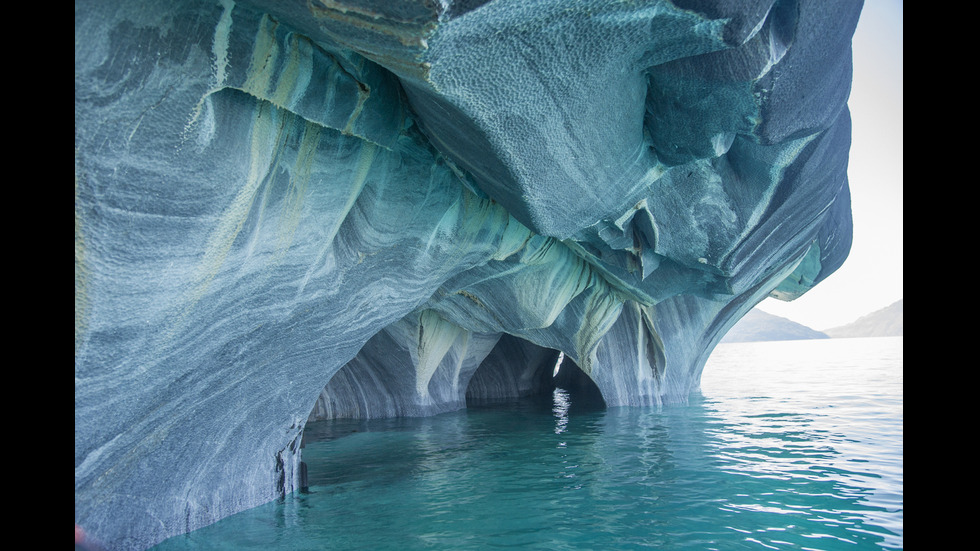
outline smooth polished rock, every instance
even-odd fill
[[[683,403],[698,388],[703,363],[727,329],[764,297],[797,298],[838,268],[846,257],[852,239],[848,185],[850,41],[861,6],[855,1],[767,0],[737,4],[699,0],[626,3],[584,0],[422,2],[416,0],[85,2],[75,4],[75,523],[109,549],[141,549],[295,490],[300,485],[301,435],[307,419],[428,415],[465,407],[467,402],[549,391],[558,356],[567,360],[569,384],[595,387],[608,407]]]

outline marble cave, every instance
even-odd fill
[[[792,301],[838,269],[849,252],[852,228],[847,173],[850,131],[851,40],[862,5],[855,0],[526,0],[191,0],[120,2],[77,0],[75,12],[75,524],[110,549],[141,549],[297,490],[303,482],[300,442],[306,423],[322,419],[427,416],[465,408],[468,399],[492,399],[548,391],[559,354],[564,378],[594,383],[607,407],[670,406],[697,391],[705,360],[729,328],[766,296]]]

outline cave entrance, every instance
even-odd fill
[[[535,405],[551,409],[560,405],[567,412],[589,411],[605,409],[605,403],[597,386],[587,374],[561,351],[542,347],[520,338],[505,334],[476,370],[468,383],[465,395],[467,408],[510,407],[518,403]]]
[[[300,446],[303,450],[298,485],[300,489],[367,477],[374,467],[366,468],[365,464],[383,463],[390,454],[390,447],[370,437],[364,439],[378,444],[366,451],[344,437],[356,434],[387,432],[431,434],[440,427],[455,427],[452,416],[414,416],[411,409],[417,397],[415,385],[396,385],[408,364],[414,370],[406,351],[402,362],[392,361],[403,348],[383,330],[329,381],[308,417]],[[571,416],[605,410],[605,403],[597,386],[571,359],[558,350],[547,348],[507,334],[499,338],[476,368],[474,360],[467,368],[456,372],[460,383],[455,392],[465,384],[465,407],[469,410],[483,410],[492,419],[520,420],[536,427],[547,417],[553,417],[556,434],[567,430]],[[433,448],[425,444],[430,440],[424,436],[416,440],[399,438],[403,445],[420,445],[413,453],[403,451],[397,474],[425,468]],[[362,460],[365,453],[379,453],[378,462]],[[447,411],[460,411],[462,404],[458,398]],[[460,437],[460,432],[454,428],[447,433],[447,438]],[[492,415],[496,413],[516,413],[517,417]]]
[[[606,408],[605,401],[596,383],[571,359],[561,354],[555,366],[552,379],[556,393],[555,397],[556,405],[559,400],[558,395],[560,390],[570,403],[569,406],[572,411],[588,411]]]

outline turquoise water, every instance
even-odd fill
[[[597,411],[560,389],[543,400],[518,402],[419,419],[311,424],[303,456],[309,470],[311,490],[235,515],[208,527],[164,542],[158,550],[215,549],[619,549],[815,549],[822,550],[901,549],[903,545],[903,420],[902,337],[728,344],[718,346],[704,372],[702,394],[689,404],[658,409],[615,408]]]

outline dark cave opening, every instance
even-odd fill
[[[550,408],[556,397],[556,389],[561,391],[562,399],[572,412],[605,409],[605,403],[596,384],[573,360],[560,351],[539,346],[523,339],[505,334],[469,380],[466,392],[466,408],[504,407],[517,401],[538,402]]]

